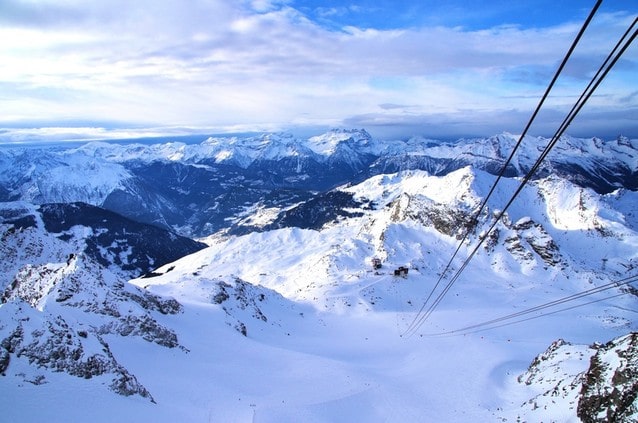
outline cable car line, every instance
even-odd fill
[[[632,43],[638,34],[638,29],[627,39],[628,35],[636,24],[638,20],[636,18],[610,53],[568,114],[563,122],[528,173],[524,177],[519,186],[504,208],[495,219],[487,232],[479,238],[478,243],[442,291],[423,315],[425,307],[445,275],[451,264],[471,230],[471,228],[466,232],[457,249],[428,296],[426,300],[412,322],[403,334],[413,334],[429,317],[467,266],[487,237],[536,171],[576,116],[609,72]],[[487,198],[492,194],[499,180],[497,179],[472,222],[476,224],[482,209],[487,202]],[[500,178],[513,154],[513,152],[501,171]],[[598,2],[589,18],[592,17],[599,4]],[[520,145],[521,138],[514,149]],[[590,19],[588,18],[587,25]]]
[[[635,39],[638,34],[638,29],[626,40],[631,30],[638,22],[638,18],[636,18],[614,47],[587,86],[564,120],[561,125],[528,173],[530,177],[539,168],[541,163],[546,157],[564,133],[573,120],[606,76],[622,55]]]
[[[612,298],[628,294],[630,292],[624,292],[585,303],[532,317],[514,322],[507,323],[496,326],[491,325],[503,322],[552,307],[599,293],[610,289],[622,287],[638,281],[638,275],[634,275],[583,291],[554,300],[517,312],[461,328],[453,330],[427,335],[430,336],[435,336],[462,333],[475,333],[474,329],[481,328],[487,326],[493,326],[482,330],[487,330],[544,316],[560,312]]]
[[[540,165],[540,162],[543,161],[577,115],[590,97],[622,55],[635,39],[638,34],[638,29],[634,31],[632,35],[625,41],[632,28],[638,23],[638,18],[636,18],[629,27],[608,56],[579,98],[557,132],[546,147],[530,172],[532,173],[536,171]]]
[[[620,293],[583,303],[541,314],[509,322],[502,323],[494,325],[482,324],[473,325],[472,327],[467,327],[445,332],[429,334],[425,334],[422,336],[431,337],[453,336],[473,334],[516,324],[560,313],[581,307],[627,295],[630,294],[627,292]]]
[[[444,278],[467,238],[472,231],[477,225],[481,214],[499,182],[505,174],[507,167],[511,162],[515,154],[543,105],[553,87],[587,28],[601,4],[603,0],[598,0],[595,4],[564,57],[530,118],[508,158],[504,163],[495,181],[492,185],[489,192],[480,205],[478,210],[474,214],[455,251],[445,267],[415,318],[406,331],[409,331],[416,320],[421,313]]]
[[[492,231],[527,183],[531,178],[547,155],[555,145],[581,109],[611,69],[633,41],[638,35],[638,30],[635,30],[631,37],[626,40],[627,36],[638,20],[634,20],[629,29],[623,36],[609,55],[597,73],[598,78],[590,82],[579,99],[561,125],[535,163],[522,180],[517,189],[501,212],[496,217],[491,225],[484,235],[479,238],[479,241],[449,282],[423,315],[417,315],[406,333],[414,333],[425,322],[440,303],[452,286],[460,276],[479,249],[491,231]]]

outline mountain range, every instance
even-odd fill
[[[256,230],[255,225],[245,225],[244,218],[265,214],[281,220],[286,210],[344,184],[361,182],[373,176],[411,170],[423,170],[432,175],[442,176],[467,166],[494,174],[498,174],[517,141],[517,137],[505,134],[483,139],[463,139],[452,143],[415,138],[404,141],[382,141],[374,139],[365,130],[334,130],[323,135],[302,139],[284,134],[267,134],[256,137],[209,138],[200,144],[169,143],[152,145],[93,142],[77,148],[0,148],[0,201],[24,200],[35,204],[81,202],[101,207],[138,221],[170,229],[185,236],[202,237],[223,229],[233,233],[244,233]],[[637,157],[638,142],[622,137],[611,141],[563,137],[537,173],[539,178],[552,174],[603,194],[622,188],[638,190]],[[528,136],[504,173],[509,177],[521,176],[528,172],[549,140]]]
[[[505,213],[501,210],[549,140],[527,136],[474,224],[474,218],[518,138],[512,135],[448,142],[415,138],[405,141],[378,141],[362,130],[335,130],[306,140],[284,134],[206,139],[200,144],[121,144],[94,142],[77,147],[4,147],[0,149],[0,248],[3,256],[0,280],[0,403],[8,421],[102,421],[424,421],[634,421],[638,416],[636,290],[631,283],[638,267],[638,141],[622,137],[615,140],[563,138]],[[480,240],[484,240],[471,260],[464,263]]]

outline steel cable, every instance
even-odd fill
[[[614,47],[589,83],[535,163],[523,179],[518,188],[484,235],[480,237],[479,242],[432,304],[424,314],[425,307],[448,270],[471,229],[467,231],[454,254],[421,308],[404,334],[414,333],[429,317],[467,266],[487,237],[524,187],[538,169],[543,161],[588,100],[609,72],[635,39],[638,34],[636,29],[630,37],[629,34],[638,21],[636,18]],[[492,194],[499,180],[498,177],[475,217],[475,222],[487,202],[487,198]],[[505,169],[506,164],[501,171],[500,178]],[[512,159],[513,152],[508,160]]]

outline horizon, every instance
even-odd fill
[[[430,2],[277,0],[213,0],[184,6],[177,1],[152,2],[67,2],[11,0],[0,6],[0,36],[9,42],[1,46],[0,140],[18,140],[24,135],[33,142],[56,140],[65,132],[70,138],[117,139],[128,131],[133,137],[286,132],[297,134],[323,133],[334,127],[364,128],[378,139],[404,139],[416,136],[445,140],[488,136],[504,132],[520,133],[595,2],[536,0],[522,4],[492,0],[477,8],[459,0]],[[609,50],[638,14],[626,1],[610,0],[601,6],[529,132],[546,138],[552,135]],[[638,138],[638,48],[629,48],[566,132],[574,137]]]
[[[16,133],[6,132],[6,128],[0,128],[0,148],[23,147],[67,147],[79,146],[94,142],[101,142],[125,145],[130,144],[139,144],[148,145],[172,143],[183,143],[187,145],[195,145],[200,144],[211,138],[256,138],[276,134],[288,135],[301,141],[326,134],[335,131],[365,131],[374,139],[381,141],[389,141],[406,142],[412,139],[421,139],[433,142],[452,143],[475,139],[479,140],[502,135],[510,136],[515,139],[519,138],[520,134],[503,131],[487,135],[472,135],[452,137],[442,137],[436,138],[418,134],[404,137],[378,136],[365,128],[329,128],[318,131],[311,131],[306,128],[299,131],[291,131],[287,130],[267,132],[268,131],[215,133],[206,131],[186,132],[158,132],[157,128],[143,129],[139,132],[129,129],[79,128],[19,128]],[[585,136],[576,136],[566,132],[562,137],[568,137],[580,139],[589,139],[596,138],[605,141],[613,141],[622,137],[632,140],[638,140],[638,137],[629,137],[624,134],[618,134],[607,137],[601,137],[597,135]],[[551,139],[551,137],[527,133],[526,138],[534,138]]]

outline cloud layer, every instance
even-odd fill
[[[306,127],[361,126],[388,136],[428,135],[450,137],[520,131],[583,21],[575,19],[548,26],[503,25],[477,29],[456,26],[417,24],[391,28],[356,25],[356,20],[340,27],[336,15],[357,12],[356,6],[344,3],[341,8],[314,8],[306,2],[257,0],[135,1],[50,1],[0,0],[0,113],[0,126],[63,124],[67,122],[116,122],[121,125],[206,127],[215,130],[277,130]],[[638,72],[638,50],[633,45],[583,113],[590,118],[569,133],[604,136],[620,132],[637,137],[638,84],[634,75]],[[549,103],[547,116],[558,115],[571,105],[606,54],[634,17],[630,12],[601,10]],[[534,131],[540,135],[553,130],[547,120]]]

